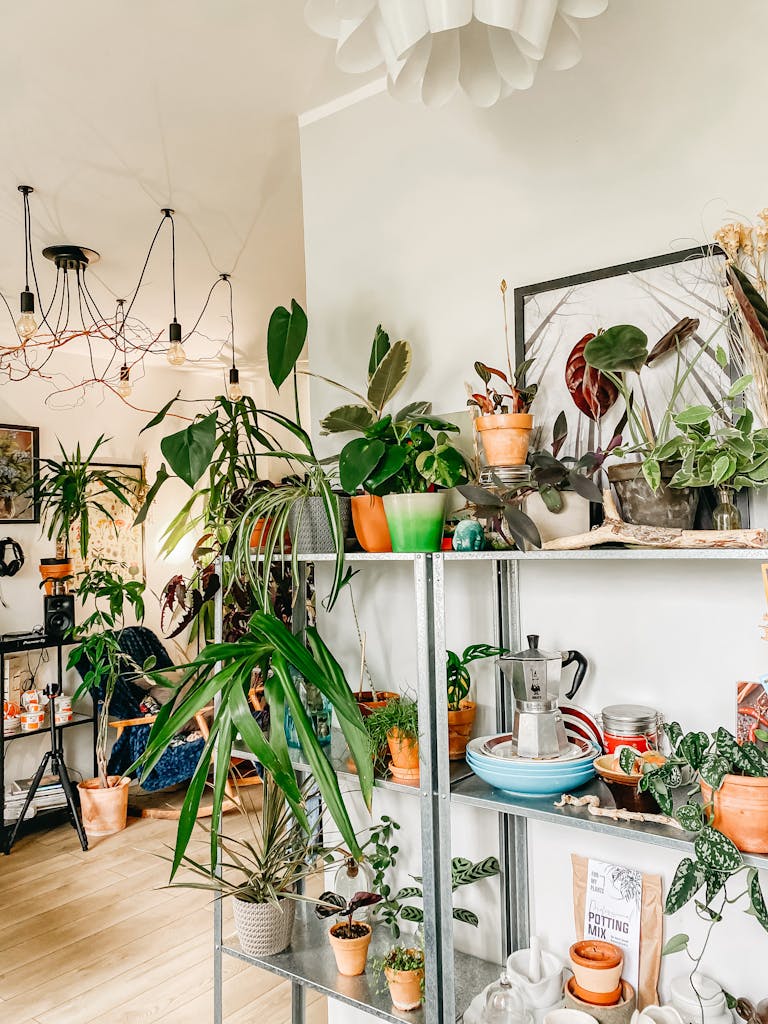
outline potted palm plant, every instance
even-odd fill
[[[73,529],[79,530],[78,549],[83,562],[87,558],[90,539],[90,515],[96,512],[114,525],[114,517],[104,503],[104,499],[110,495],[126,506],[130,505],[133,494],[131,483],[109,466],[96,466],[93,461],[109,439],[101,435],[86,455],[78,442],[74,452],[68,454],[59,440],[60,459],[46,458],[40,459],[40,484],[41,518],[47,525],[46,537],[56,541],[57,551],[56,557],[41,559],[40,572],[48,593],[52,592],[53,581],[70,578],[73,572],[70,554],[70,539]]]
[[[452,651],[447,650],[448,735],[450,760],[460,760],[464,758],[467,744],[470,739],[476,713],[476,704],[469,699],[471,680],[468,666],[476,661],[499,656],[505,653],[505,649],[485,644],[474,644],[465,648],[461,656]]]
[[[308,833],[300,826],[279,786],[268,773],[264,778],[262,809],[254,816],[240,808],[249,829],[242,837],[219,835],[219,875],[214,862],[203,864],[185,854],[180,864],[194,875],[195,880],[178,879],[170,885],[213,891],[220,898],[232,898],[236,930],[242,951],[254,956],[270,956],[284,951],[290,943],[297,901],[308,899],[300,893],[301,883],[315,871],[318,855],[328,862],[327,855],[317,847],[314,834]],[[305,787],[303,793],[305,802],[312,798],[313,793]]]
[[[216,825],[224,800],[227,774],[233,746],[247,747],[279,786],[303,830],[311,832],[310,818],[289,752],[284,730],[285,708],[290,708],[294,728],[325,806],[334,821],[351,856],[363,858],[337,779],[313,728],[296,683],[297,675],[315,687],[329,702],[348,745],[366,804],[370,807],[374,777],[368,737],[358,705],[341,668],[313,626],[306,629],[308,648],[274,615],[258,611],[251,618],[246,632],[233,643],[208,644],[193,661],[181,668],[181,679],[171,679],[158,670],[149,674],[177,692],[153,725],[144,754],[127,772],[150,772],[183,726],[213,700],[218,699],[207,740],[182,807],[172,869],[177,870],[188,844],[215,751],[217,767],[212,804],[211,860],[215,860]],[[265,694],[271,727],[267,736],[252,715],[247,696],[255,672],[266,681]]]
[[[473,365],[482,382],[484,390],[472,394],[466,403],[479,411],[474,423],[480,437],[488,466],[496,467],[524,465],[526,460],[533,423],[530,408],[538,389],[536,384],[525,385],[525,376],[533,360],[527,359],[514,368],[510,351],[506,300],[507,282],[502,279],[500,287],[504,317],[504,333],[507,362],[507,372],[478,361]]]
[[[78,785],[84,828],[89,835],[102,836],[121,831],[126,827],[129,777],[108,775],[108,730],[110,705],[119,676],[132,668],[139,674],[154,667],[151,663],[141,666],[132,663],[121,647],[120,640],[128,610],[139,623],[144,615],[144,583],[137,580],[125,580],[120,574],[121,564],[100,557],[79,579],[76,595],[83,604],[90,601],[93,609],[83,622],[73,630],[71,640],[75,644],[68,657],[68,668],[78,668],[83,680],[74,697],[89,689],[98,708],[96,744],[97,777],[83,780]]]

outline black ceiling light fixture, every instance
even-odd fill
[[[31,246],[31,226],[29,206],[29,196],[33,190],[31,186],[21,185],[17,188],[23,195],[24,230],[25,268],[25,286],[20,296],[20,315],[15,325],[22,343],[33,337],[37,330],[38,326],[35,316],[35,296],[29,285],[29,277]]]
[[[239,371],[236,365],[235,356],[235,339],[233,305],[233,290],[229,274],[221,274],[220,279],[228,285],[229,293],[229,314],[232,362],[229,372],[229,379],[227,391],[228,398],[233,402],[239,402],[243,397],[243,393],[239,377]]]
[[[169,346],[166,353],[167,362],[173,366],[182,366],[186,360],[186,354],[183,346],[181,325],[177,319],[176,290],[176,256],[174,210],[169,208],[164,208],[162,212],[171,222],[171,255],[173,318],[169,326]]]

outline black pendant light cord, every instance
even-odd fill
[[[164,215],[169,218],[171,223],[171,238],[172,260],[172,294],[173,316],[173,322],[177,323],[177,309],[176,286],[176,256],[175,233],[175,223],[173,218],[172,211],[166,210]]]
[[[23,194],[24,228],[25,254],[25,291],[29,291],[29,270],[31,242],[31,221],[29,205],[29,193],[25,190]]]

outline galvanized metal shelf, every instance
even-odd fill
[[[683,855],[690,855],[694,849],[690,834],[672,827],[648,822],[635,822],[615,821],[591,815],[587,809],[572,806],[556,807],[554,797],[535,799],[512,795],[493,788],[477,776],[473,775],[457,783],[452,789],[452,800],[456,803],[474,806],[491,811],[641,842],[673,849]],[[597,778],[574,792],[579,796],[594,794],[600,797],[602,806],[613,806],[610,791]],[[768,856],[743,854],[745,863],[758,868],[768,869]]]
[[[447,562],[551,561],[671,560],[676,561],[701,560],[735,560],[768,561],[768,548],[703,549],[699,548],[673,549],[630,547],[597,547],[588,549],[569,551],[543,550],[492,550],[467,552],[447,551],[435,553],[432,558],[442,557]],[[355,551],[345,553],[345,560],[353,562],[374,563],[407,562],[419,557],[416,553],[371,553]],[[300,563],[319,562],[334,562],[337,556],[332,553],[298,554],[297,558]],[[252,559],[260,559],[264,556],[253,554]],[[286,563],[292,556],[286,553]]]
[[[338,974],[334,957],[327,938],[328,922],[318,922],[307,905],[298,907],[291,946],[283,953],[269,957],[254,957],[242,951],[236,941],[222,947],[223,953],[307,987],[385,1021],[398,1023],[403,1021],[425,1024],[425,1009],[401,1013],[392,1006],[386,983],[377,986],[369,966],[374,957],[383,956],[391,945],[383,928],[374,929],[370,950],[368,972],[360,976],[349,978]],[[459,1019],[479,990],[498,978],[499,969],[497,965],[466,954],[456,953],[455,958],[456,1019]]]
[[[323,749],[338,778],[346,782],[357,783],[357,774],[349,768],[349,751],[342,732],[334,727],[330,746]],[[419,792],[419,780],[411,781],[403,781],[397,780],[388,775],[375,778],[375,787],[407,793]],[[449,770],[451,786],[473,774],[466,761],[451,761]],[[289,746],[290,759],[298,770],[311,775],[311,768],[305,759],[301,749]],[[251,751],[241,748],[233,748],[233,756],[253,760],[254,756]]]

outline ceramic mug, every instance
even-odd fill
[[[509,979],[518,987],[528,1007],[537,1009],[553,1007],[563,999],[563,965],[557,957],[544,951],[540,953],[543,978],[537,982],[532,982],[529,977],[530,950],[523,949],[513,952],[507,959],[506,969]]]
[[[561,1008],[550,1011],[544,1018],[544,1024],[597,1024],[596,1018],[586,1012],[578,1010],[566,1008]]]

